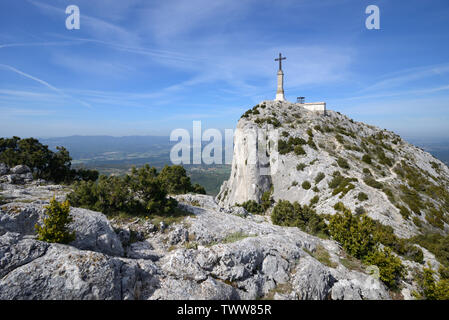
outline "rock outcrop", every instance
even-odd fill
[[[29,167],[25,165],[18,165],[12,168],[10,168],[3,163],[0,163],[0,183],[4,182],[12,184],[23,184],[28,183],[33,181],[33,176],[31,171]]]
[[[103,214],[85,209],[70,208],[74,220],[70,227],[76,234],[76,240],[68,245],[52,244],[36,240],[34,225],[40,222],[45,213],[44,205],[49,202],[37,199],[31,202],[14,201],[2,206],[0,213],[0,299],[255,299],[259,298],[294,299],[347,299],[351,297],[390,299],[388,291],[380,281],[360,271],[351,271],[340,265],[338,270],[324,264],[311,256],[318,246],[326,247],[335,263],[339,262],[340,249],[336,243],[309,235],[296,228],[285,228],[273,225],[263,216],[258,216],[218,207],[211,196],[195,195],[177,196],[181,208],[192,213],[181,222],[168,226],[165,232],[159,231],[148,221],[139,218],[124,222],[116,221],[111,223]],[[340,283],[351,283],[350,289],[342,292]],[[118,236],[126,229],[132,236]],[[374,284],[367,288],[365,279],[370,279]],[[7,196],[11,189],[6,188],[1,192]]]
[[[327,115],[318,114],[293,103],[276,101],[264,101],[248,112],[239,120],[234,138],[234,152],[230,178],[223,185],[216,199],[220,206],[231,207],[249,200],[260,202],[263,193],[272,191],[272,198],[277,201],[281,199],[308,205],[314,197],[320,196],[314,205],[317,213],[334,214],[333,206],[340,201],[354,212],[359,208],[364,211],[372,218],[384,224],[393,227],[396,234],[401,237],[409,237],[419,233],[419,225],[425,225],[436,232],[449,231],[449,205],[447,201],[449,194],[449,168],[443,163],[426,152],[408,143],[392,132],[354,121],[337,112],[328,110]],[[337,172],[348,180],[340,185],[330,185]],[[435,210],[443,212],[445,218],[435,221]],[[301,185],[307,181],[311,187]],[[424,192],[431,189],[435,191]]]

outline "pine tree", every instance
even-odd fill
[[[46,211],[47,218],[45,218],[43,222],[43,226],[36,224],[35,227],[38,234],[38,240],[53,243],[60,243],[65,244],[69,243],[75,239],[75,233],[68,230],[68,224],[74,220],[70,215],[70,205],[68,201],[60,203],[53,197],[49,205],[45,207]]]

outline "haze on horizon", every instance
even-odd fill
[[[76,135],[152,135],[167,136],[175,128],[192,129],[192,120],[201,120],[204,128],[233,129],[244,111],[263,100],[273,100],[275,95],[277,65],[274,60],[280,51],[288,58],[283,62],[286,100],[295,101],[297,96],[305,96],[307,101],[326,101],[329,109],[339,111],[357,120],[391,130],[405,137],[434,138],[449,138],[449,5],[446,0],[412,1],[405,3],[396,1],[324,0],[320,1],[290,0],[276,2],[261,0],[227,1],[223,0],[123,1],[51,0],[5,0],[0,3],[0,136],[53,137]],[[67,30],[65,26],[65,8],[72,4],[77,5],[81,12],[81,30]],[[381,15],[381,30],[367,30],[365,8],[372,4],[378,5]]]

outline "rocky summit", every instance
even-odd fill
[[[432,253],[424,248],[422,264],[399,256],[406,269],[398,290],[393,292],[364,264],[348,255],[338,242],[309,234],[298,228],[274,225],[270,220],[271,206],[264,215],[253,214],[239,205],[250,200],[260,203],[267,192],[275,201],[286,200],[310,206],[319,214],[328,215],[336,214],[334,207],[339,201],[356,214],[365,214],[384,225],[392,227],[397,237],[406,238],[420,234],[426,230],[446,234],[448,230],[448,196],[449,170],[444,164],[427,153],[407,143],[394,133],[354,121],[336,112],[317,113],[288,102],[264,101],[243,115],[237,126],[231,176],[223,185],[217,197],[193,194],[177,195],[178,207],[189,214],[170,223],[150,221],[144,217],[107,217],[102,213],[80,208],[69,208],[72,219],[68,229],[75,231],[76,239],[67,245],[38,241],[34,225],[41,224],[45,216],[45,207],[53,197],[62,202],[72,188],[31,179],[29,168],[0,166],[0,299],[306,299],[311,300],[412,299],[418,284],[415,276],[427,263],[437,271],[440,264]],[[255,152],[250,138],[255,132],[260,143]]]
[[[234,139],[235,143],[231,174],[229,180],[224,183],[216,199],[221,206],[233,206],[249,200],[260,201],[264,192],[271,192],[275,201],[282,199],[308,204],[315,198],[313,205],[318,213],[333,214],[335,203],[342,202],[354,212],[359,209],[381,223],[392,227],[397,235],[404,238],[418,234],[423,225],[435,231],[447,232],[449,228],[449,168],[442,162],[423,150],[408,143],[395,133],[353,120],[337,112],[329,110],[324,114],[308,110],[297,104],[278,101],[264,101],[245,113],[238,123]],[[259,141],[257,152],[251,152],[256,149],[254,141]]]

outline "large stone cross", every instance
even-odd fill
[[[282,60],[285,60],[286,58],[287,57],[282,57],[282,55],[283,54],[279,53],[279,58],[276,58],[275,61],[279,61],[279,70],[282,70]]]

